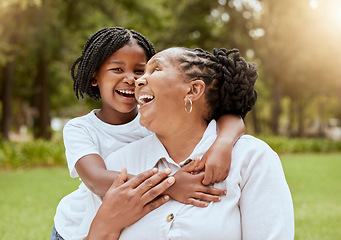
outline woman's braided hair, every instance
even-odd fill
[[[151,42],[141,34],[133,30],[125,29],[121,27],[112,27],[110,28],[104,28],[98,31],[91,36],[90,36],[85,45],[81,55],[73,64],[71,68],[71,75],[74,82],[74,89],[77,99],[83,98],[83,93],[96,100],[101,98],[99,90],[97,86],[95,87],[90,84],[94,73],[109,56],[122,47],[131,42],[135,42],[144,49],[148,61],[155,53],[155,50]],[[78,64],[77,70],[75,69]]]
[[[185,54],[179,57],[179,61],[186,64],[183,69],[187,74],[190,79],[196,78],[202,79],[205,83],[206,86],[205,95],[206,100],[210,108],[210,115],[208,120],[212,119],[216,119],[225,114],[235,114],[244,118],[254,105],[257,99],[258,94],[254,87],[255,82],[258,77],[257,69],[255,64],[248,62],[242,57],[237,49],[227,50],[223,48],[213,50],[213,54],[204,50],[198,48],[193,50],[189,49],[185,49]]]

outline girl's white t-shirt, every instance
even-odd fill
[[[139,124],[139,115],[129,123],[121,125],[114,125],[108,124],[100,120],[96,115],[97,109],[84,116],[75,118],[69,121],[65,126],[63,130],[63,137],[67,162],[71,177],[79,177],[75,167],[76,162],[82,157],[91,154],[98,154],[104,159],[111,153],[130,143],[140,139],[152,133]],[[56,229],[61,236],[65,239],[79,239],[78,228],[84,228],[92,223],[87,220],[94,218],[90,216],[83,216],[87,212],[95,212],[88,209],[97,208],[98,204],[102,200],[98,196],[94,194],[86,187],[84,183],[81,183],[78,189],[63,198],[58,205],[54,219]]]

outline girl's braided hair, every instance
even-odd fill
[[[92,76],[96,70],[100,67],[104,60],[108,58],[113,53],[127,44],[133,42],[135,42],[144,49],[148,61],[155,53],[155,50],[151,42],[144,36],[136,31],[125,29],[121,27],[113,27],[109,28],[104,28],[98,31],[91,36],[90,36],[85,45],[81,55],[73,64],[71,68],[71,76],[74,81],[74,89],[77,99],[83,98],[83,93],[96,100],[100,99],[100,93],[98,88],[91,85]],[[75,69],[78,64],[77,70]]]
[[[196,78],[202,79],[205,83],[206,86],[205,95],[206,100],[210,108],[210,115],[208,120],[212,119],[216,119],[225,114],[235,114],[244,118],[254,105],[257,99],[258,94],[254,87],[255,82],[258,77],[257,69],[255,64],[248,62],[242,57],[237,49],[227,50],[223,48],[213,50],[213,54],[204,50],[198,48],[193,50],[184,48],[185,54],[179,57],[180,63],[185,63],[183,69],[187,74],[190,79]]]

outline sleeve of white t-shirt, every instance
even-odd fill
[[[74,178],[79,177],[75,167],[76,162],[82,157],[91,154],[96,154],[100,155],[98,147],[95,143],[90,133],[89,129],[85,126],[75,121],[71,120],[64,126],[63,133],[63,137],[65,149],[65,153],[68,166],[70,174],[70,176]]]
[[[240,202],[240,206],[242,225],[242,234],[244,240],[294,240],[294,217],[292,200],[289,188],[286,181],[280,159],[274,151],[263,142],[254,141],[255,146],[253,147],[254,151],[249,152],[247,157],[251,159],[242,169],[242,181],[241,186],[242,192]]]

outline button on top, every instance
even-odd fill
[[[167,217],[167,221],[170,222],[174,219],[174,214],[169,214]]]

